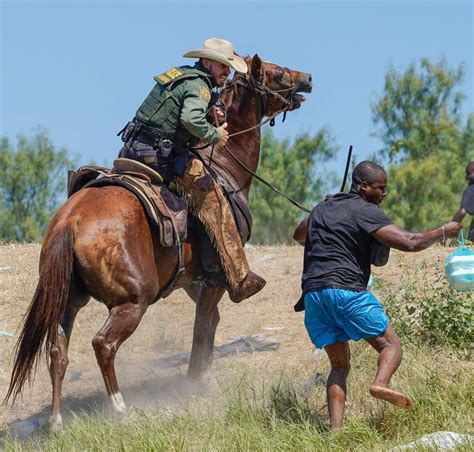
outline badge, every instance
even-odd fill
[[[201,85],[199,91],[200,97],[204,99],[207,103],[208,102],[211,100],[211,95],[209,89],[205,86]]]
[[[184,74],[183,73],[183,72],[179,70],[180,69],[173,67],[175,68],[173,68],[158,76],[158,79],[164,84],[166,84]]]

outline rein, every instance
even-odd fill
[[[285,109],[273,115],[262,122],[259,123],[249,128],[230,134],[229,134],[228,138],[242,134],[258,128],[260,128],[267,124],[267,123],[273,121],[274,123],[275,118],[282,113],[287,114],[285,113],[289,110]]]
[[[229,155],[244,169],[255,178],[271,189],[273,191],[286,199],[291,203],[300,209],[305,212],[310,213],[311,211],[299,203],[283,192],[278,189],[249,168],[242,162],[238,158],[234,153],[228,149],[227,145],[225,145],[224,148]]]

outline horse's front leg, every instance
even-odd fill
[[[209,288],[201,287],[194,291],[189,289],[188,293],[196,303],[196,311],[193,335],[193,342],[188,372],[188,376],[194,379],[202,379],[210,368],[213,358],[213,352],[216,329],[220,319],[218,308],[218,304],[226,289],[218,288]]]

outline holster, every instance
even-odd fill
[[[119,155],[121,157],[130,158],[141,162],[150,166],[161,174],[166,184],[170,182],[176,174],[182,178],[189,158],[189,150],[177,139],[170,139],[171,133],[161,129],[144,124],[135,118],[134,120],[128,123],[118,134],[125,144]]]

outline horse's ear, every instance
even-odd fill
[[[252,59],[252,63],[251,70],[253,76],[257,78],[259,78],[260,72],[261,70],[262,60],[256,53]]]

